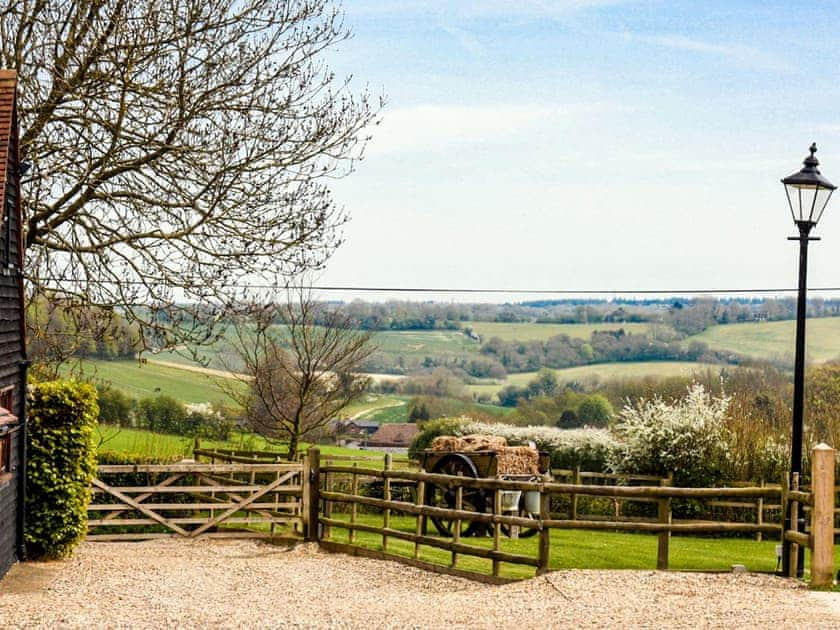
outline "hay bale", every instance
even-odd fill
[[[488,435],[472,434],[463,437],[464,446],[463,451],[477,451],[488,450],[495,451],[507,447],[507,442],[504,437]]]
[[[464,451],[464,440],[461,438],[453,436],[438,436],[433,439],[431,443],[431,447],[433,451],[444,452]]]
[[[512,447],[505,447],[498,449],[496,453],[497,463],[497,473],[510,475],[521,474],[539,475],[539,452],[535,449],[525,446],[516,446]]]

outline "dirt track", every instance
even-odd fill
[[[431,573],[393,563],[323,553],[311,544],[289,549],[244,541],[223,542],[167,540],[144,543],[85,543],[75,558],[62,563],[19,565],[0,584],[0,618],[16,627],[61,628],[145,628],[204,627],[267,628],[271,627],[358,628],[589,628],[836,628],[840,627],[839,593],[812,593],[789,580],[746,574],[665,573],[649,571],[564,571],[506,586],[489,586]]]

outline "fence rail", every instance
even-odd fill
[[[579,470],[558,477],[579,482],[571,483],[547,479],[524,481],[446,475],[413,470],[395,470],[391,458],[386,457],[383,467],[321,462],[317,450],[312,449],[309,461],[317,461],[317,502],[323,506],[317,517],[320,535],[333,546],[343,546],[334,539],[333,530],[347,530],[348,547],[359,546],[355,534],[360,531],[380,537],[382,553],[388,554],[388,539],[413,543],[413,561],[420,561],[422,545],[451,553],[450,570],[456,570],[459,555],[492,560],[492,577],[500,579],[500,567],[502,562],[535,567],[538,574],[549,569],[551,529],[580,529],[653,533],[658,536],[657,568],[668,568],[669,542],[671,534],[715,534],[744,533],[773,536],[815,549],[815,532],[783,531],[782,522],[765,522],[763,510],[802,509],[825,510],[825,499],[818,507],[815,493],[763,483],[751,486],[704,488],[672,487],[670,478],[637,476],[633,483],[657,483],[653,485],[595,485],[583,483],[583,479],[615,480],[617,476],[604,474],[583,475]],[[656,503],[656,518],[622,516],[595,518],[578,514],[573,508],[567,518],[551,510],[556,500],[576,497],[601,498],[617,501]],[[694,500],[722,508],[750,508],[759,510],[755,522],[741,522],[674,518],[672,503],[677,500]],[[520,533],[540,536],[534,555],[504,551],[501,544],[503,533],[513,537]],[[536,493],[540,509],[523,514],[522,507],[503,510],[503,496],[512,493]],[[479,526],[492,538],[492,548],[465,541],[461,535]],[[415,518],[413,532],[390,524],[395,514]],[[448,522],[450,538],[430,533],[429,520],[440,530],[439,521]],[[359,517],[360,508],[382,514],[382,525]],[[410,487],[412,496],[395,499],[391,492],[398,487]],[[366,496],[375,484],[381,484],[382,496]],[[480,509],[470,506],[467,498],[481,496]],[[339,506],[343,508],[342,519],[335,514]],[[830,515],[834,515],[833,494]]]
[[[493,559],[493,576],[499,576],[500,562],[532,566],[543,572],[548,568],[550,550],[549,537],[551,529],[578,529],[649,532],[659,533],[657,567],[668,568],[668,538],[671,533],[725,533],[738,532],[780,534],[780,525],[713,521],[681,521],[672,519],[670,501],[679,498],[710,499],[759,498],[781,500],[781,489],[768,487],[714,488],[683,488],[660,485],[656,486],[591,485],[548,481],[521,481],[469,477],[393,469],[387,462],[382,469],[367,467],[328,464],[318,467],[323,486],[319,499],[324,502],[323,515],[318,518],[328,538],[332,529],[348,529],[348,541],[353,544],[355,531],[379,534],[385,550],[389,538],[412,542],[415,546],[415,559],[419,558],[419,547],[423,545],[452,552],[454,566],[458,555]],[[653,522],[625,517],[620,520],[602,520],[575,518],[558,518],[550,512],[551,498],[568,496],[601,497],[631,501],[655,501],[659,507],[657,519]],[[515,532],[535,529],[540,537],[536,557],[505,552],[500,545],[502,531]],[[504,492],[539,492],[540,513],[524,516],[507,512],[501,508],[501,497]],[[494,541],[492,550],[464,542],[459,535],[463,525],[472,523],[486,525]],[[472,511],[462,504],[464,493],[485,492],[492,507],[486,512]],[[429,535],[429,520],[444,519],[455,523],[452,540]],[[365,496],[359,492],[360,480],[382,480],[386,490],[384,498]],[[394,529],[386,522],[395,514],[414,516],[417,524],[414,533]],[[429,487],[445,488],[450,497],[456,496],[455,505],[428,505]],[[383,526],[357,521],[357,507],[373,508],[383,513]],[[414,484],[414,502],[390,499],[390,491],[393,484]],[[350,507],[347,519],[334,518],[332,512],[336,504]],[[336,476],[350,477],[341,491],[335,491]],[[643,481],[664,481],[654,477]]]
[[[303,466],[299,463],[275,464],[204,464],[191,462],[165,465],[101,465],[92,483],[93,502],[88,506],[88,539],[93,540],[140,540],[174,535],[189,538],[205,537],[298,538],[303,534]]]

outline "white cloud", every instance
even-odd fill
[[[677,50],[709,54],[727,58],[744,66],[762,70],[786,72],[790,70],[791,66],[766,53],[755,48],[739,44],[710,42],[676,34],[647,35],[643,34],[626,32],[624,35],[626,39]]]
[[[484,53],[484,48],[477,37],[469,31],[464,29],[449,25],[443,25],[441,28],[456,41],[461,48],[467,52],[474,55],[480,55]]]
[[[487,143],[508,139],[518,134],[532,130],[559,116],[561,112],[558,108],[524,105],[465,106],[457,105],[438,105],[425,104],[386,111],[369,147],[369,153],[374,154],[405,152],[437,151],[460,145]]]

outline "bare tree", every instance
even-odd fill
[[[231,288],[248,282],[281,283],[289,274],[321,266],[341,240],[339,230],[348,216],[335,204],[326,185],[330,178],[347,174],[364,147],[363,129],[374,120],[380,104],[372,104],[367,93],[355,95],[323,65],[323,53],[349,36],[331,0],[17,0],[0,7],[0,64],[19,71],[22,158],[34,165],[24,191],[26,270],[30,295],[64,295],[67,299],[121,309],[130,322],[142,322],[145,347],[208,341],[227,304],[241,296]],[[212,312],[197,312],[190,304],[214,304]]]
[[[359,330],[352,319],[338,308],[329,308],[315,301],[309,289],[297,289],[289,291],[289,300],[283,304],[250,307],[234,328],[232,346],[237,365],[238,379],[245,387],[220,384],[228,395],[243,407],[248,427],[267,438],[288,441],[290,461],[296,457],[300,441],[322,429],[346,407],[368,389],[369,378],[357,374],[360,364],[375,351],[371,331]]]

